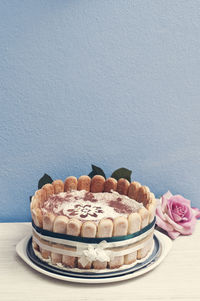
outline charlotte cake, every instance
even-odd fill
[[[33,221],[36,227],[53,232],[88,238],[105,238],[122,236],[132,234],[142,229],[152,222],[155,216],[156,202],[154,194],[150,192],[149,188],[137,182],[130,183],[125,179],[122,178],[117,181],[113,178],[109,178],[105,180],[103,176],[97,175],[91,179],[87,176],[82,176],[78,179],[72,176],[67,178],[64,183],[60,180],[56,180],[51,184],[44,185],[41,189],[37,190],[32,198],[30,207]],[[71,246],[63,245],[42,238],[33,230],[33,237],[32,242],[34,251],[39,251],[44,260],[48,259],[53,264],[61,264],[69,268],[93,269],[117,268],[123,265],[131,264],[137,260],[144,258],[152,247],[153,241],[153,228],[149,235],[143,239],[145,244],[139,249],[133,245],[121,247],[120,252],[126,255],[115,256],[113,255],[118,248],[111,248],[109,249],[112,254],[110,260],[95,260],[84,263],[79,256],[66,255],[77,251],[76,246]],[[131,251],[131,246],[134,251],[127,253],[128,247]]]

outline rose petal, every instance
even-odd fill
[[[182,217],[181,217],[175,213],[173,211],[172,216],[174,221],[176,222],[180,222],[182,219]]]
[[[168,232],[168,234],[172,239],[176,239],[180,234],[179,232],[175,231],[172,231]]]
[[[173,231],[173,227],[168,223],[164,221],[158,216],[156,216],[156,224],[161,228],[164,230],[166,230],[168,232],[169,231]]]
[[[185,203],[184,207],[185,211],[184,218],[185,216],[186,220],[188,220],[188,221],[192,219],[193,215],[193,210],[192,212],[191,206],[187,206]]]
[[[173,220],[177,221],[181,221],[183,218],[183,217],[189,220],[192,218],[192,214],[190,205],[190,201],[186,199],[179,195],[175,195],[177,196],[172,196],[168,201],[167,206],[167,210],[168,214]],[[173,217],[174,213],[178,215],[179,215],[179,209],[180,211],[180,219],[178,220]],[[181,212],[182,210],[182,214]]]
[[[172,212],[173,210],[173,195],[168,201],[166,206],[167,210],[166,211],[168,215],[169,215],[172,220],[173,218]]]
[[[193,207],[192,208],[196,218],[198,218],[196,219],[200,218],[200,209]]]
[[[183,228],[180,232],[181,234],[186,235],[191,235],[193,232],[195,228],[196,223],[196,219],[194,215],[192,219],[190,222],[186,223],[187,225],[185,228],[185,223],[183,223]]]
[[[190,228],[192,224],[195,224],[196,222],[195,214],[194,213],[192,209],[191,210],[191,219],[186,221],[182,221],[182,222],[178,224],[180,224],[185,228]]]
[[[156,215],[158,215],[162,220],[166,220],[165,219],[164,215],[162,211],[161,205],[158,205],[157,209],[156,207]]]
[[[161,204],[162,208],[162,211],[165,212],[166,206],[169,199],[173,196],[170,191],[166,192],[162,197],[162,206]]]
[[[188,206],[191,207],[191,201],[187,199],[180,195],[174,195],[173,197],[173,201],[179,203],[180,203],[187,206],[188,208]]]
[[[176,223],[166,214],[165,213],[165,217],[169,224],[170,223],[173,227],[173,229],[178,231],[182,230],[183,227],[180,225]]]
[[[186,216],[182,216],[178,215],[178,213],[174,211],[172,213],[172,221],[173,219],[176,223],[180,224],[182,222],[186,222],[191,220],[192,215],[188,216],[190,217],[188,219],[187,214],[186,212]]]

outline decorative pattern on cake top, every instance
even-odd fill
[[[111,193],[93,193],[83,190],[79,191],[75,190],[68,192],[64,192],[57,194],[51,195],[44,203],[41,209],[44,214],[48,212],[52,212],[57,215],[64,215],[70,218],[74,217],[83,220],[90,220],[97,221],[105,217],[113,219],[119,216],[126,216],[133,212],[137,212],[143,205],[132,199],[124,195],[121,195],[113,190]]]

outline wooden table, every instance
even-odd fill
[[[21,260],[17,255],[15,251],[16,244],[24,237],[31,232],[31,225],[28,223],[4,223],[0,224],[0,300],[4,301],[11,300],[30,301],[32,300],[37,301],[41,300],[46,301],[75,300],[89,300],[96,301],[105,300],[114,301],[119,300],[123,301],[130,300],[200,300],[200,222],[198,220],[194,234],[190,236],[183,236],[176,239],[173,243],[173,247],[169,254],[161,264],[154,270],[140,277],[121,282],[100,285],[78,284],[57,280],[41,274],[32,269]]]

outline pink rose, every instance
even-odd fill
[[[195,211],[191,207],[190,201],[186,199],[180,195],[172,195],[169,191],[162,196],[160,205],[156,208],[156,222],[159,227],[167,231],[168,235],[173,239],[177,238],[180,234],[185,235],[189,235],[193,233],[195,227],[196,219],[196,215]]]

